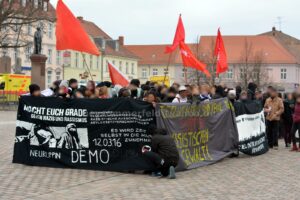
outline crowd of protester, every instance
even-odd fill
[[[290,93],[282,95],[275,87],[269,86],[265,92],[259,90],[254,83],[249,83],[247,89],[243,90],[239,85],[235,88],[229,88],[224,85],[219,85],[211,86],[207,84],[195,85],[181,85],[177,83],[173,83],[170,87],[149,81],[142,85],[138,79],[133,79],[127,87],[115,86],[110,82],[106,81],[98,83],[97,84],[93,81],[88,81],[86,86],[79,86],[77,79],[71,79],[68,81],[55,81],[50,89],[53,93],[49,96],[54,96],[60,98],[98,98],[102,99],[117,98],[130,98],[148,102],[156,106],[156,103],[183,103],[206,102],[213,99],[226,98],[234,105],[241,103],[255,103],[263,109],[265,113],[268,142],[271,149],[278,150],[278,138],[283,137],[287,148],[292,146],[291,151],[296,151],[300,152],[300,143],[297,147],[296,132],[300,132],[300,93]],[[168,142],[163,154],[158,156],[148,153],[155,163],[161,163],[160,158],[166,158],[169,149],[169,154],[173,155],[172,160],[173,165],[178,164],[174,159],[178,157],[174,151],[174,143]],[[43,96],[39,86],[35,84],[31,84],[29,88],[31,96]],[[159,140],[155,143],[170,141],[165,135],[163,130],[156,130]],[[173,166],[164,167],[160,166],[164,174],[167,174],[166,169],[170,169],[169,174],[173,174],[174,170]],[[161,150],[157,150],[159,153]]]

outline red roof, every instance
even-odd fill
[[[286,64],[297,63],[296,58],[290,53],[275,39],[269,36],[223,36],[223,38],[229,63],[239,63],[243,62],[243,58],[245,53],[245,44],[247,40],[248,47],[251,46],[253,47],[247,52],[251,52],[251,56],[249,56],[249,62],[257,62],[255,56],[259,53],[262,57],[262,63]],[[140,65],[166,65],[169,60],[169,54],[164,53],[165,48],[168,44],[163,45],[125,45],[128,49],[141,58],[139,62]],[[191,50],[195,55],[197,57],[204,62],[208,62],[212,60],[211,56],[214,49],[214,43],[217,36],[202,36],[200,39],[200,44],[195,43],[193,44],[188,44]],[[182,63],[178,48],[172,55],[170,60],[170,64],[180,64]]]
[[[110,36],[97,26],[97,25],[92,22],[84,20],[82,17],[77,17],[81,24],[85,30],[90,36],[94,38],[98,38],[100,37],[106,39],[113,39]]]
[[[81,24],[85,30],[91,37],[95,39],[95,43],[104,55],[109,55],[121,57],[127,57],[131,58],[138,59],[138,56],[137,56],[126,48],[125,46],[120,44],[118,50],[116,50],[108,43],[110,42],[106,42],[105,49],[101,49],[101,44],[97,41],[99,37],[100,38],[111,41],[112,40],[114,40],[106,33],[94,23],[89,21],[84,20],[82,17],[78,17],[78,18],[81,23]]]
[[[126,48],[135,54],[140,57],[139,64],[142,65],[165,65],[169,62],[169,58],[170,54],[165,54],[164,52],[167,45],[167,44],[163,45],[126,45]],[[179,50],[177,50],[171,54],[170,60],[170,64],[180,64],[182,60],[179,60]]]
[[[280,64],[287,63],[285,64],[297,63],[296,58],[291,54],[275,39],[269,36],[223,36],[224,43],[229,63],[240,63],[243,61],[243,57],[245,57],[247,43],[249,49],[252,49],[247,51],[251,54],[249,57],[249,62],[254,62],[254,55],[261,52],[262,58],[262,63],[282,63]],[[202,36],[200,40],[200,46],[202,55],[203,54],[210,52],[214,49],[215,36]]]

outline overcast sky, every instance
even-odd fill
[[[87,20],[92,21],[112,37],[116,38],[120,35],[125,35],[125,44],[150,44],[171,43],[174,35],[178,19],[178,16],[181,12],[186,32],[186,42],[195,42],[197,37],[203,35],[215,35],[218,27],[221,27],[221,31],[223,35],[251,35],[266,32],[271,30],[272,26],[276,26],[279,30],[278,16],[282,18],[282,31],[295,37],[300,38],[300,30],[299,26],[300,12],[300,0],[63,0],[76,16],[82,16]],[[52,4],[56,7],[57,0],[50,0]]]

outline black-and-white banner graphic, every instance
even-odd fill
[[[268,150],[268,143],[266,135],[266,129],[264,112],[263,112],[258,104],[254,102],[243,102],[235,104],[236,110],[236,116],[237,114],[236,121],[237,125],[239,134],[239,150],[244,153],[250,155],[260,155],[266,153]]]
[[[18,113],[13,162],[33,165],[59,167],[70,167],[90,169],[113,170],[140,170],[151,169],[152,167],[142,155],[141,150],[143,146],[151,144],[151,136],[148,129],[151,124],[155,124],[154,111],[152,105],[145,102],[128,99],[114,99],[110,100],[90,99],[65,100],[57,98],[36,98],[25,96],[20,98]]]

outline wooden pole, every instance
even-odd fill
[[[171,59],[172,53],[172,51],[169,55],[167,66],[167,71],[169,74],[169,67]],[[164,72],[165,73],[164,77],[163,84],[165,84],[167,74],[168,73]]]
[[[93,78],[90,70],[88,65],[87,64],[87,63],[84,56],[82,52],[81,53],[83,59],[84,65],[85,65],[90,76],[92,81],[93,81]]]

